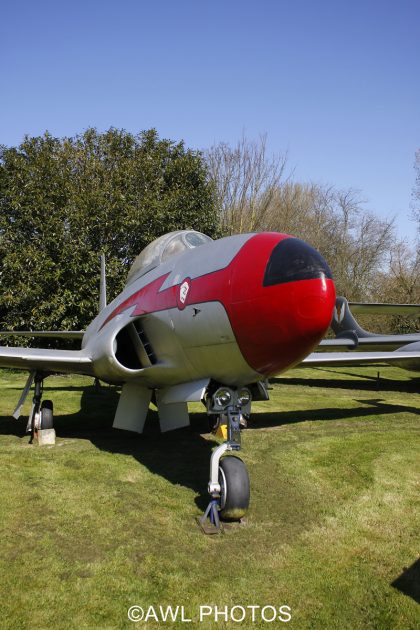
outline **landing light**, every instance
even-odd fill
[[[223,388],[219,388],[215,393],[214,396],[214,400],[217,406],[221,407],[225,407],[226,406],[231,402],[232,398],[231,392],[228,390]]]
[[[246,406],[251,400],[251,394],[249,390],[245,388],[244,388],[239,391],[238,396],[238,401],[239,405],[244,406]]]

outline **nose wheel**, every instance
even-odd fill
[[[239,520],[244,517],[249,506],[250,496],[250,485],[248,471],[243,461],[239,457],[233,456],[226,456],[220,459],[219,470],[220,498],[220,516],[225,520],[234,521]]]
[[[205,534],[215,534],[220,533],[222,529],[221,520],[233,522],[242,520],[249,506],[250,496],[250,487],[249,476],[244,462],[238,457],[231,455],[219,456],[230,447],[225,443],[214,450],[210,464],[214,469],[217,465],[218,475],[218,484],[209,483],[210,502],[203,516],[198,519],[199,524]]]
[[[226,441],[214,449],[210,462],[210,477],[208,488],[211,500],[203,516],[199,519],[199,523],[204,533],[209,534],[220,533],[222,527],[220,519],[227,521],[240,521],[244,516],[249,506],[250,498],[250,486],[249,477],[245,463],[235,454],[241,449],[241,431],[244,406],[250,411],[250,393],[246,400],[244,390],[239,394],[227,388],[220,388],[207,402],[208,413],[218,413],[218,420],[215,424],[216,434],[225,437]]]

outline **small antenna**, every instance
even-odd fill
[[[103,253],[100,257],[101,266],[100,281],[99,305],[99,313],[105,308],[107,304],[106,285],[106,273],[105,260],[105,256]]]

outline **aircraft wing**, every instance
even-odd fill
[[[358,342],[355,335],[354,338],[350,337],[343,337],[345,336],[337,338],[331,339],[324,339],[320,342],[318,347],[323,348],[336,348],[341,349],[348,348],[349,350],[357,348]]]
[[[318,347],[320,352],[328,351],[330,348],[334,350],[352,350],[363,351],[363,347],[365,350],[391,350],[396,349],[402,346],[420,341],[420,333],[410,334],[407,333],[395,335],[389,334],[381,335],[377,334],[370,336],[357,338],[355,333],[354,338],[350,337],[340,336],[333,339],[325,339],[321,341]]]
[[[379,352],[359,352],[355,353],[343,352],[316,352],[308,355],[299,366],[306,367],[329,367],[354,366],[366,364],[392,363],[411,370],[411,366],[417,366],[412,369],[420,369],[420,350],[405,351]]]
[[[31,371],[76,373],[80,374],[93,375],[92,364],[92,359],[84,350],[63,350],[0,346],[0,367],[9,368],[17,368]]]

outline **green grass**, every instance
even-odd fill
[[[378,383],[375,368],[344,370],[294,370],[273,383],[270,402],[256,403],[250,428],[243,435],[243,457],[249,468],[252,491],[250,511],[245,525],[228,528],[221,536],[204,537],[194,519],[205,508],[209,458],[216,440],[206,432],[206,418],[199,405],[192,405],[192,428],[159,436],[154,413],[142,437],[110,429],[119,392],[109,386],[96,393],[91,379],[79,377],[48,377],[43,398],[54,399],[57,442],[55,447],[32,446],[24,435],[26,420],[9,419],[26,375],[5,371],[0,373],[2,392],[0,427],[0,628],[130,628],[126,610],[132,605],[185,605],[187,614],[196,619],[199,605],[290,605],[293,615],[288,627],[301,629],[418,628],[420,615],[418,582],[404,570],[418,561],[420,454],[419,419],[419,379],[412,373],[384,367]],[[248,623],[241,626],[277,628],[280,624]],[[236,627],[242,624],[221,622],[216,627]],[[401,588],[391,586],[402,574]],[[138,629],[155,625],[138,623]]]

